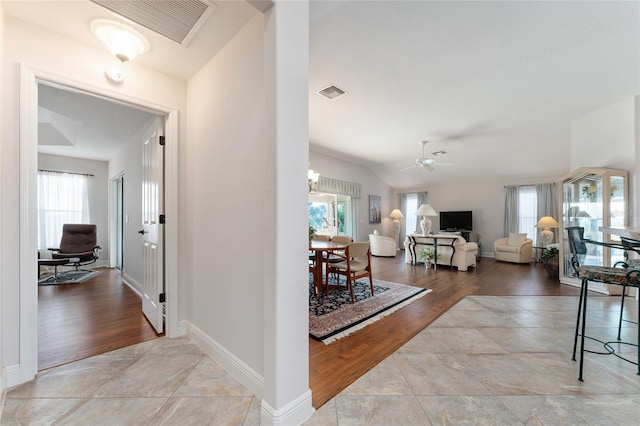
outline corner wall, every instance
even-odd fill
[[[185,218],[188,228],[189,243],[182,266],[192,273],[193,293],[187,303],[187,320],[203,334],[230,353],[235,359],[259,376],[264,376],[263,304],[265,281],[265,256],[262,249],[265,236],[263,213],[266,194],[266,169],[264,83],[263,17],[258,13],[234,38],[188,82],[187,96],[189,113],[187,124],[190,141],[187,152],[187,214]],[[243,383],[254,391],[256,387]]]
[[[388,217],[392,210],[397,207],[397,197],[391,188],[369,169],[351,162],[310,151],[309,160],[312,169],[326,177],[358,183],[362,185],[360,198],[357,202],[357,214],[356,233],[353,237],[358,241],[368,241],[368,236],[376,228],[383,236],[393,236],[392,225],[392,219]],[[369,195],[377,195],[381,197],[382,220],[380,224],[369,224]]]
[[[571,122],[571,171],[581,167],[599,167],[625,170],[629,172],[629,226],[640,226],[640,200],[634,195],[640,186],[639,178],[640,160],[637,156],[640,142],[640,96],[626,98],[614,104],[603,107],[576,119]]]

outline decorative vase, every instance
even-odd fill
[[[556,254],[543,261],[543,265],[549,277],[553,277],[558,278],[559,276],[559,256],[560,255]]]
[[[432,261],[430,260],[426,260],[425,263],[425,269],[430,269],[432,265]]]

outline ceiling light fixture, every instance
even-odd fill
[[[107,46],[111,53],[122,62],[133,60],[137,56],[147,52],[150,48],[149,42],[143,35],[136,31],[119,22],[105,19],[98,19],[91,22],[91,30],[96,37]]]
[[[320,193],[318,185],[319,179],[320,174],[309,168],[308,173],[308,177],[309,193],[314,194]]]

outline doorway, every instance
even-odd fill
[[[112,252],[114,252],[114,261],[112,261],[112,266],[122,272],[124,271],[124,224],[125,219],[124,206],[124,175],[122,174],[112,179],[114,207],[113,215],[114,235],[112,239],[115,246]]]
[[[166,254],[167,262],[165,266],[166,288],[166,335],[171,338],[180,334],[177,315],[178,302],[177,297],[178,245],[177,220],[178,168],[177,159],[179,137],[178,130],[178,113],[176,109],[160,105],[156,102],[117,93],[89,84],[44,72],[21,64],[20,69],[20,100],[21,104],[20,125],[20,238],[23,243],[20,247],[20,314],[21,320],[19,325],[20,345],[20,361],[9,382],[17,384],[31,380],[37,372],[37,288],[33,284],[37,279],[37,268],[34,268],[34,255],[37,251],[36,228],[36,185],[38,148],[37,144],[38,124],[38,84],[42,83],[81,92],[144,109],[166,117],[166,134],[169,142],[165,148],[167,152],[165,215],[168,219],[164,229],[167,245]]]
[[[141,314],[141,303],[138,297],[147,281],[143,273],[147,260],[142,254],[142,239],[137,232],[142,218],[141,200],[146,180],[143,176],[145,162],[140,147],[143,134],[152,123],[153,128],[164,127],[162,116],[88,94],[38,83],[38,200],[39,252],[43,258],[51,255],[47,247],[59,247],[63,223],[81,223],[94,225],[97,230],[97,245],[101,247],[97,262],[83,267],[101,274],[78,284],[57,284],[38,288],[38,312],[40,319],[38,325],[38,363],[40,369],[102,353],[106,349],[112,349],[138,342],[136,335],[143,341],[149,338],[148,323]],[[130,186],[125,193],[123,177],[126,170],[130,178]],[[121,272],[113,274],[107,268],[115,264]],[[115,192],[107,191],[110,182],[115,186]],[[64,318],[58,318],[56,312],[65,312]],[[162,195],[162,183],[155,186]],[[73,299],[80,301],[80,307],[75,306]],[[125,216],[133,219],[125,225]]]

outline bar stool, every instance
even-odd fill
[[[624,291],[628,287],[640,288],[640,269],[628,269],[617,267],[610,267],[586,265],[580,265],[580,256],[586,255],[586,245],[583,236],[584,229],[580,227],[568,227],[569,245],[572,256],[571,263],[577,276],[581,281],[581,286],[575,332],[572,360],[576,361],[576,356],[578,336],[581,336],[579,381],[583,381],[584,352],[606,355],[612,355],[638,366],[636,374],[640,375],[640,363],[625,358],[615,351],[611,344],[616,343],[636,346],[638,350],[638,358],[640,361],[640,345],[621,341],[620,336],[621,319],[619,323],[618,338],[617,342],[604,342],[594,338],[586,336],[586,328],[588,285],[590,281],[606,284],[623,286]],[[602,343],[606,352],[600,352],[585,349],[585,338]],[[640,341],[640,327],[638,333],[638,341]],[[609,246],[619,248],[618,245],[613,244]],[[600,245],[608,245],[604,243],[596,242]],[[640,299],[638,308],[640,312]]]

